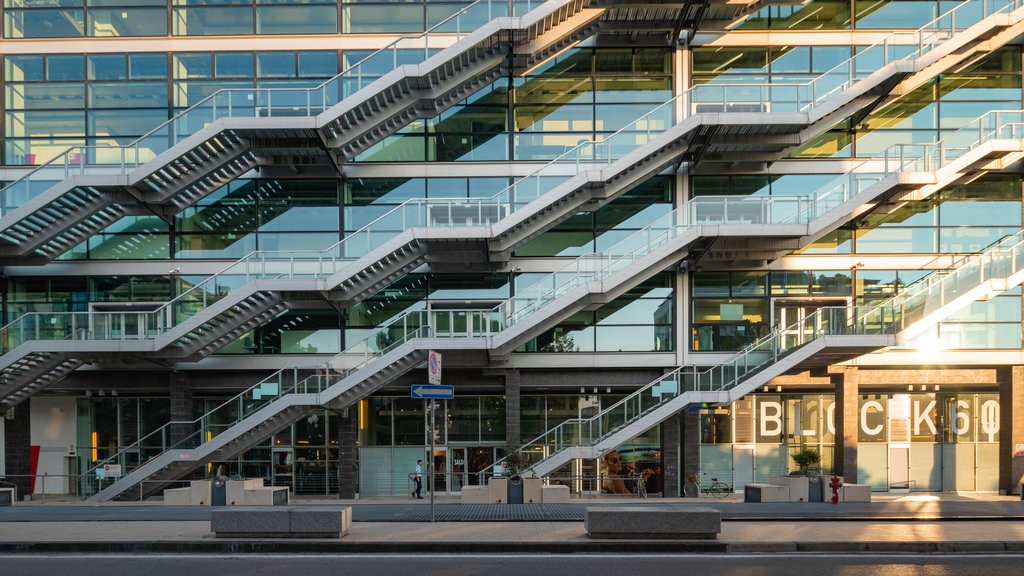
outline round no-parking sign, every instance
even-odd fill
[[[434,351],[429,351],[428,356],[428,380],[430,384],[441,384],[441,354]]]

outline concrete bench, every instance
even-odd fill
[[[211,530],[217,538],[339,538],[347,534],[351,528],[352,516],[350,507],[262,507],[258,508],[236,507],[214,509],[211,513]]]
[[[721,513],[717,509],[670,505],[661,507],[627,506],[586,507],[584,523],[589,538],[626,539],[716,539],[721,530]]]
[[[744,490],[744,502],[790,502],[790,493],[789,486],[770,484],[754,483],[756,484],[746,484]]]

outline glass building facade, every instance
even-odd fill
[[[860,95],[855,88],[894,61],[927,57],[912,33],[967,22],[996,27],[1000,2],[824,1],[746,9],[649,26],[620,15],[616,25],[557,32],[572,40],[542,56],[495,59],[492,73],[353,138],[359,145],[337,143],[363,128],[354,122],[331,133],[330,119],[371,100],[387,111],[402,99],[365,95],[400,71],[443,86],[460,80],[420,71],[495,19],[568,2],[412,2],[4,1],[3,8],[0,258],[0,305],[5,371],[22,371],[20,345],[69,340],[60,374],[0,389],[8,419],[0,431],[0,474],[41,491],[93,495],[111,484],[93,469],[110,457],[129,472],[175,445],[207,443],[265,403],[315,381],[319,392],[421,334],[454,339],[484,336],[551,294],[585,285],[592,294],[485,355],[474,346],[445,348],[443,379],[456,393],[435,406],[409,392],[428,377],[423,357],[359,394],[349,392],[295,417],[243,450],[206,462],[176,481],[225,474],[259,478],[300,495],[405,495],[416,459],[432,463],[431,489],[444,494],[487,481],[499,462],[538,461],[558,450],[544,435],[569,420],[596,422],[602,434],[643,418],[630,403],[669,400],[668,375],[711,372],[767,341],[810,342],[829,308],[882,306],[1024,231],[1024,175],[1015,157],[991,155],[947,173],[938,165],[975,152],[981,142],[960,143],[967,128],[988,139],[986,118],[1000,117],[998,138],[1020,140],[1024,100],[1021,40],[999,36],[999,46],[964,48],[915,74],[897,74]],[[1024,396],[1022,291],[1010,282],[950,309],[921,330],[862,354],[790,366],[725,403],[681,403],[619,442],[617,454],[650,493],[678,496],[688,475],[701,471],[725,480],[735,490],[797,469],[790,455],[808,446],[822,453],[821,471],[879,491],[1013,491],[1024,466],[1024,423],[1011,407]],[[861,169],[880,173],[858,183],[863,191],[887,178],[893,160],[931,188],[895,189],[850,206],[843,216],[778,241],[762,214],[798,205]],[[483,229],[487,246],[430,244],[421,260],[391,269],[386,255],[368,289],[329,284],[347,257],[362,257],[413,229]],[[179,354],[143,347],[220,300],[253,291],[275,302],[196,349],[178,339]],[[71,232],[32,245],[27,213],[63,186],[103,206]],[[654,232],[692,216],[700,235],[622,283],[599,276],[602,258],[662,242]],[[596,452],[545,475],[578,495],[608,492],[608,468]],[[641,178],[614,164],[680,125],[695,117],[712,129],[684,132]],[[548,213],[503,245],[503,225],[546,201]],[[591,178],[585,201],[547,198],[583,174]],[[770,206],[723,221],[709,220],[703,206]],[[219,126],[245,150],[220,157],[209,131]],[[161,184],[185,176],[180,196],[157,197]],[[260,281],[326,279],[324,286],[261,285]],[[816,103],[856,94],[817,119]],[[129,344],[112,353],[86,343],[105,339]]]

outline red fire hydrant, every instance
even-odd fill
[[[831,500],[832,504],[839,504],[839,489],[841,485],[841,479],[837,475],[833,475],[830,483],[832,491],[832,498]]]

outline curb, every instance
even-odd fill
[[[883,541],[861,542],[738,542],[662,540],[623,541],[619,540],[600,540],[572,542],[378,542],[239,540],[224,540],[212,542],[14,542],[0,543],[0,553],[41,554],[65,553],[100,554],[135,554],[154,553],[177,554],[290,554],[313,553],[350,554],[491,554],[509,553],[530,554],[615,554],[620,553],[675,554],[863,553],[941,554],[946,553],[968,554],[1024,553],[1024,542],[887,542]]]

